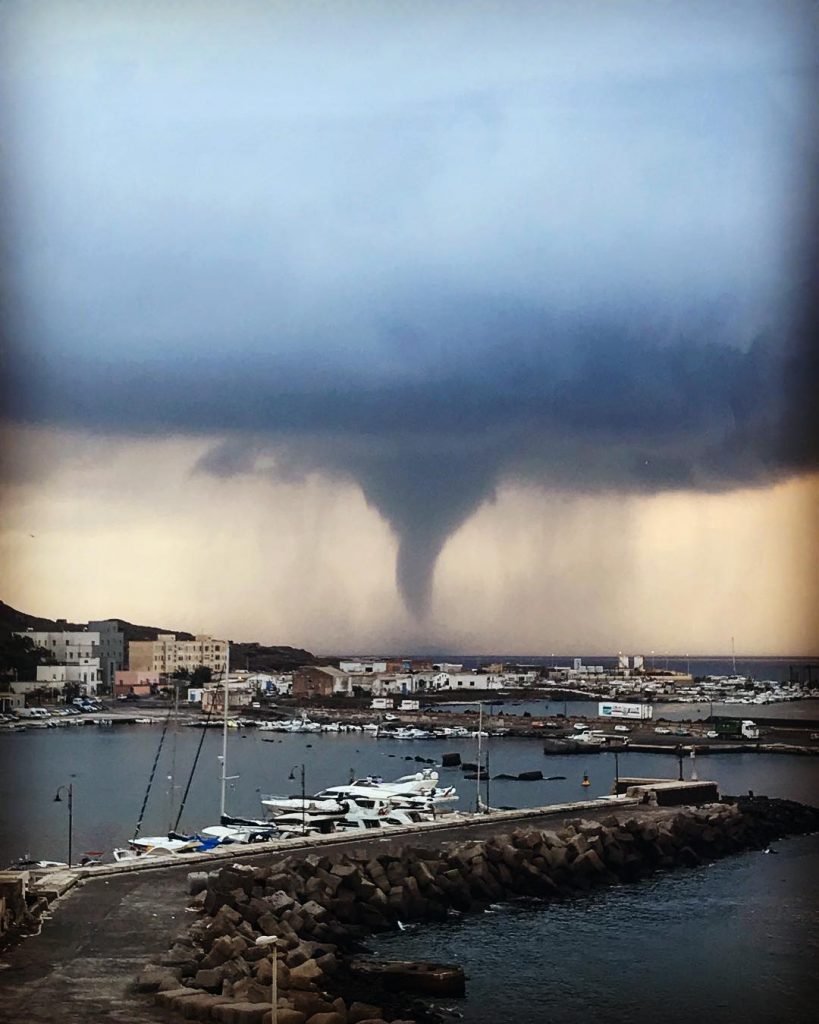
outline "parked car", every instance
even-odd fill
[[[618,724],[613,727],[615,731],[623,733],[627,733],[631,731],[629,726],[622,724]]]
[[[654,730],[656,734],[665,735],[670,735],[672,731],[668,728],[664,727],[656,727]]]

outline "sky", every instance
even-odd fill
[[[1,210],[4,390],[0,426],[2,599],[31,613],[75,619],[108,616],[325,651],[595,652],[640,651],[721,652],[799,653],[816,651],[819,574],[815,319],[816,13],[812,3],[248,3],[45,3],[0,8],[5,198]]]

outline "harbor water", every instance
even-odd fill
[[[819,835],[785,840],[774,845],[775,855],[751,852],[698,868],[661,874],[641,883],[611,888],[545,906],[532,900],[495,907],[483,914],[467,915],[439,925],[410,926],[403,932],[375,937],[372,951],[385,958],[434,960],[462,964],[468,976],[467,998],[445,1004],[457,1008],[466,1024],[494,1024],[499,1020],[528,1024],[557,1020],[567,1024],[656,1022],[686,1024],[697,1020],[711,1024],[769,1024],[776,1021],[807,1024],[816,1020],[814,973],[819,956]]]
[[[37,729],[0,735],[0,863],[6,864],[29,853],[34,859],[66,859],[67,808],[53,799],[59,787],[72,784],[74,803],[74,849],[78,855],[93,851],[109,852],[134,835],[162,731],[161,724]],[[476,739],[439,739],[420,741],[376,739],[367,733],[276,734],[250,728],[229,730],[228,777],[227,812],[259,818],[261,814],[260,796],[265,793],[300,795],[300,765],[304,763],[307,794],[371,774],[389,779],[429,766],[418,759],[440,762],[442,752],[458,752],[466,763],[476,761]],[[561,756],[544,756],[540,740],[504,737],[483,741],[491,776],[539,770],[552,781],[491,780],[488,801],[494,807],[525,807],[587,799],[610,794],[617,767],[621,776],[677,778],[680,765],[673,755],[632,753]],[[716,779],[724,793],[755,792],[813,802],[819,799],[819,758],[748,753],[697,757],[698,777]],[[164,834],[174,824],[202,733],[200,729],[183,727],[167,731],[141,827],[141,835]],[[183,832],[218,823],[222,738],[220,729],[208,729],[179,826]],[[457,769],[440,769],[441,784],[456,786],[460,798],[453,808],[474,811],[478,786]],[[691,773],[691,760],[685,757],[683,767],[686,777]],[[585,771],[592,785],[580,786]],[[486,800],[486,784],[481,785],[481,800]]]

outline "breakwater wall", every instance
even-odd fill
[[[408,846],[381,853],[373,844],[351,852],[314,852],[269,864],[231,864],[211,873],[197,872],[189,876],[198,919],[174,937],[170,951],[140,973],[138,988],[186,1019],[239,1024],[264,1024],[271,1020],[272,964],[269,948],[255,944],[260,935],[277,935],[278,1024],[356,1024],[435,1019],[423,1006],[379,983],[377,973],[364,976],[355,955],[369,934],[395,928],[398,921],[443,921],[450,911],[468,912],[518,895],[558,900],[606,884],[633,882],[657,870],[691,865],[766,845],[776,838],[819,829],[819,811],[792,802],[749,797],[693,808],[636,812],[633,808],[595,820],[572,819],[551,830],[522,827],[478,841],[461,841],[430,847]]]

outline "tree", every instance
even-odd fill
[[[0,632],[0,681],[7,682],[17,680],[27,681],[36,679],[36,670],[38,665],[57,664],[56,659],[44,648],[37,647],[29,637],[16,635],[10,632]]]
[[[81,691],[79,683],[72,681],[64,683],[62,694],[66,703],[81,695]]]
[[[202,686],[212,681],[212,672],[210,668],[206,666],[201,665],[196,667],[190,675],[190,682],[192,686]]]

